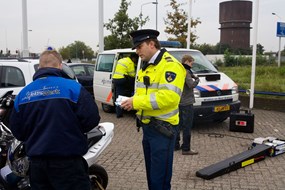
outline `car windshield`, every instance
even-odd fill
[[[94,71],[95,65],[88,65],[80,64],[78,65],[69,65],[74,72],[77,77],[80,76],[88,76],[93,77],[94,73]]]
[[[192,69],[193,73],[214,73],[218,72],[216,68],[213,65],[201,52],[197,51],[173,51],[169,50],[168,52],[181,62],[182,58],[185,54],[187,54],[191,55],[194,59],[195,60]]]

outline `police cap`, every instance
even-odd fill
[[[159,34],[160,33],[156,30],[148,29],[144,29],[140,30],[134,31],[130,33],[130,36],[133,42],[132,50],[133,49],[134,49],[143,42],[148,39],[157,39],[157,37]]]

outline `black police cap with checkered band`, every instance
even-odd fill
[[[160,33],[156,30],[150,29],[144,29],[140,30],[134,31],[130,33],[130,36],[133,42],[132,50],[133,49],[134,49],[143,42],[148,39],[157,39],[157,37],[158,37]]]

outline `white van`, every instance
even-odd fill
[[[195,120],[213,120],[218,122],[222,122],[229,117],[230,112],[238,111],[240,107],[240,104],[237,84],[225,74],[217,70],[200,51],[190,49],[172,48],[166,48],[168,52],[181,61],[184,54],[190,54],[195,60],[192,70],[194,74],[198,76],[200,80],[200,82],[194,90],[195,99],[194,110],[194,116]],[[112,76],[116,66],[118,59],[128,56],[133,53],[135,53],[135,50],[127,49],[117,49],[113,50],[107,50],[98,54],[95,68],[93,84],[94,94],[97,101],[101,102],[103,110],[106,112],[114,112],[114,100],[112,86]],[[139,58],[137,72],[140,68],[141,62]]]

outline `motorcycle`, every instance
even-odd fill
[[[30,189],[30,185],[29,181],[28,170],[29,165],[28,158],[25,153],[24,143],[14,138],[12,133],[8,126],[9,114],[13,107],[13,100],[12,91],[9,91],[0,98],[0,168],[0,190],[26,190]],[[106,170],[101,166],[96,163],[97,159],[102,152],[110,143],[114,135],[114,124],[109,122],[103,122],[97,126],[87,133],[88,145],[88,152],[83,156],[87,162],[89,167],[89,174],[92,190],[96,190],[98,189],[102,190],[107,188],[108,182],[108,175]]]

